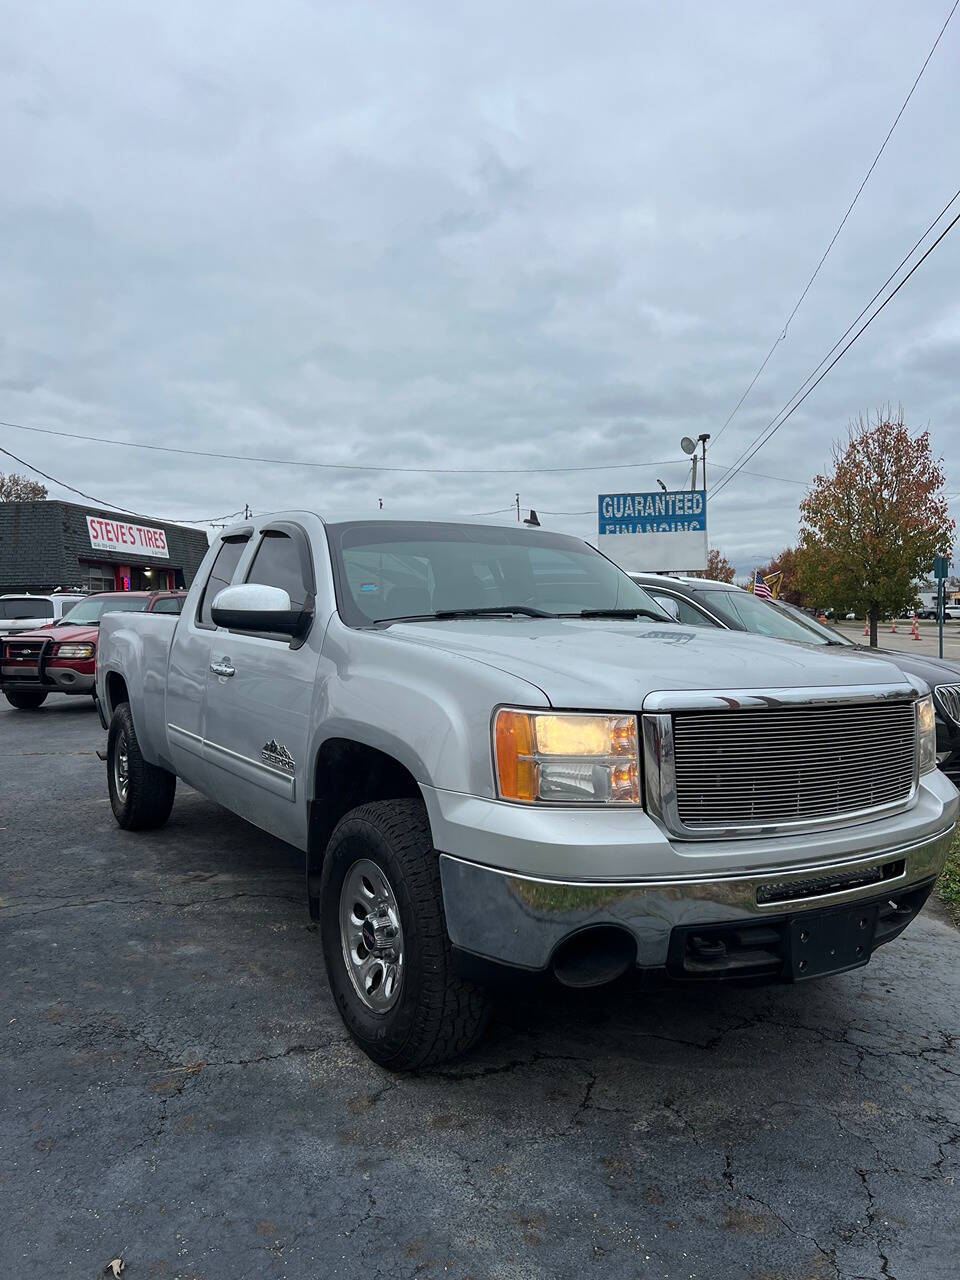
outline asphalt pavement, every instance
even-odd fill
[[[104,738],[88,700],[55,697],[36,715],[0,709],[0,1276],[95,1277],[122,1252],[129,1280],[243,1280],[255,1278],[535,1280],[590,1276],[635,1280],[952,1280],[960,1269],[960,934],[932,914],[923,916],[861,971],[797,987],[644,989],[627,982],[599,993],[504,1000],[488,1041],[465,1062],[404,1078],[382,1072],[353,1048],[326,990],[317,932],[306,917],[301,856],[182,788],[169,826],[156,834],[126,834],[113,822],[97,750]]]
[[[919,621],[920,639],[915,641],[912,637],[912,620],[896,620],[896,631],[889,620],[878,627],[878,648],[932,656],[938,656],[938,631],[936,622]],[[952,621],[945,622],[943,636],[943,657],[960,664],[960,622]],[[869,640],[864,635],[864,623],[844,622],[836,624],[843,634],[857,643],[868,644]]]

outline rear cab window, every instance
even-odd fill
[[[55,615],[52,602],[43,598],[25,598],[0,599],[0,620],[10,620],[36,618],[51,618]]]

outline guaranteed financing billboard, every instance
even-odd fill
[[[598,495],[598,548],[624,569],[635,571],[680,571],[705,569],[707,561],[707,533],[706,494],[702,489],[602,495]]]

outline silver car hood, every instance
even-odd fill
[[[554,706],[638,710],[649,693],[673,690],[749,690],[817,687],[827,689],[851,685],[911,689],[902,672],[888,662],[847,649],[808,646],[737,632],[664,623],[606,620],[502,618],[395,624],[386,634],[403,643],[442,650],[493,666],[537,686]]]

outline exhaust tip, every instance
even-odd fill
[[[552,962],[552,973],[562,985],[573,988],[587,988],[606,984],[620,977],[636,963],[636,943],[630,933],[616,926],[604,925],[584,929],[567,938],[555,951]]]

